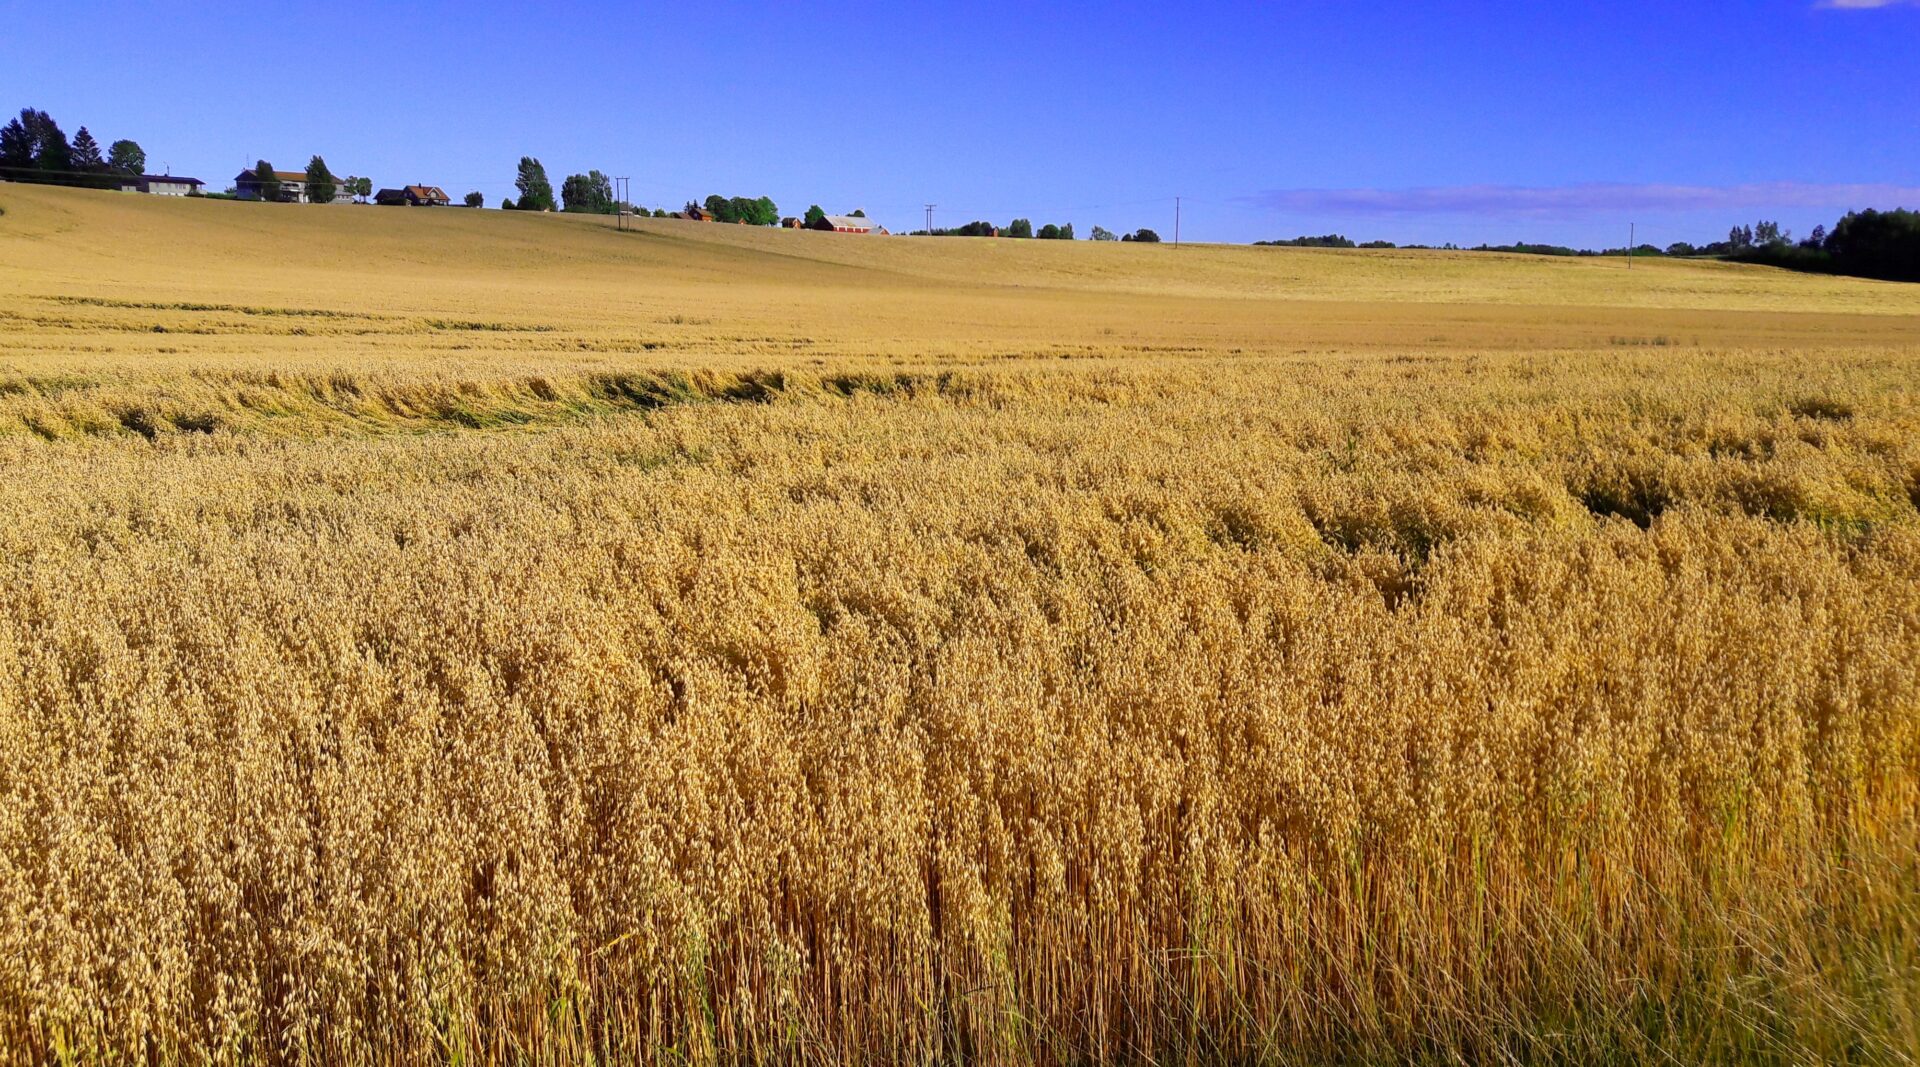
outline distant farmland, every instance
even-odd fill
[[[1920,1027],[1920,288],[1698,262],[1545,259],[1479,254],[890,238],[485,212],[230,204],[0,185],[0,1060],[37,1061],[926,1062],[1713,1061],[1911,1063]]]

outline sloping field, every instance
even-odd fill
[[[1920,1020],[1920,288],[1703,263],[1573,261],[1481,255],[876,238],[482,212],[251,205],[0,186],[0,1062],[1623,1062],[1912,1063]]]

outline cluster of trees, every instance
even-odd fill
[[[508,210],[539,211],[554,211],[557,206],[552,186],[541,162],[535,157],[523,157],[519,160],[515,183],[519,198],[502,200],[501,208]]]
[[[1030,220],[1023,218],[1015,218],[1001,232],[1002,236],[1019,239],[1074,240],[1073,224],[1044,224],[1036,231]]]
[[[1015,218],[1002,228],[983,220],[976,220],[955,228],[938,228],[932,231],[931,236],[989,237],[1003,237],[1019,239],[1062,240],[1075,240],[1075,233],[1072,223],[1061,224],[1047,223],[1036,229],[1028,218]],[[913,235],[926,236],[927,230],[913,231]],[[1096,226],[1096,234],[1101,231]]]
[[[1849,213],[1831,229],[1817,225],[1807,237],[1798,241],[1776,221],[1764,219],[1732,227],[1725,240],[1698,245],[1681,240],[1663,248],[1650,244],[1595,250],[1543,243],[1481,244],[1468,250],[1571,257],[1699,257],[1725,258],[1798,270],[1904,281],[1920,281],[1920,212],[1898,209],[1884,212],[1871,209]],[[1261,245],[1348,248],[1426,248],[1434,246],[1414,245],[1397,246],[1382,240],[1356,245],[1343,235],[1333,235],[1255,242]],[[1095,240],[1114,240],[1110,232],[1095,226]]]
[[[1920,281],[1920,212],[1899,209],[1883,212],[1871,209],[1847,214],[1831,231],[1821,225],[1797,243],[1790,232],[1773,219],[1731,227],[1725,240],[1698,245],[1681,240],[1662,248],[1649,244],[1596,250],[1541,244],[1481,245],[1472,250],[1565,256],[1644,256],[1725,258],[1798,270],[1895,280]]]
[[[614,214],[623,206],[616,200],[610,178],[596,169],[566,177],[562,182],[558,199],[542,162],[537,158],[528,156],[520,158],[514,182],[519,199],[505,198],[500,205],[503,210],[540,211],[563,211],[573,213]],[[484,205],[484,197],[475,192],[467,194],[464,203],[476,207]]]
[[[1339,234],[1330,234],[1321,236],[1301,236],[1290,239],[1278,239],[1253,242],[1257,246],[1311,247],[1316,248],[1353,248],[1357,246],[1351,239]]]
[[[27,108],[0,128],[0,176],[10,180],[108,188],[124,178],[144,174],[147,157],[139,144],[129,139],[115,140],[103,153],[97,139],[82,125],[70,141],[55,120],[45,111]]]
[[[992,223],[982,220],[976,220],[954,228],[936,228],[930,232],[925,230],[913,231],[912,235],[928,236],[991,237],[999,236],[1002,230]]]
[[[1920,282],[1920,212],[1899,209],[1883,212],[1872,209],[1848,213],[1829,231],[1817,226],[1809,237],[1795,245],[1788,234],[1776,228],[1764,232],[1756,226],[1746,246],[1737,248],[1731,258],[1791,269],[1899,281]]]
[[[614,214],[618,209],[610,179],[595,168],[586,174],[569,175],[562,183],[561,192],[562,211],[572,213]]]
[[[771,226],[779,225],[780,217],[776,203],[766,196],[751,198],[738,196],[728,197],[715,194],[709,196],[701,203],[688,202],[686,210],[702,209],[713,216],[718,222]]]
[[[1097,225],[1092,228],[1091,239],[1095,241],[1112,241],[1142,243],[1159,243],[1162,239],[1154,230],[1142,228],[1128,234],[1118,234]]]

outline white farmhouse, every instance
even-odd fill
[[[198,179],[180,176],[143,174],[136,176],[128,176],[120,179],[119,191],[171,196],[185,196],[197,194],[204,183]]]

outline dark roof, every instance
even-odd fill
[[[181,176],[144,174],[139,176],[138,180],[145,183],[162,182],[184,183],[194,185],[205,185],[205,183],[196,178]]]

